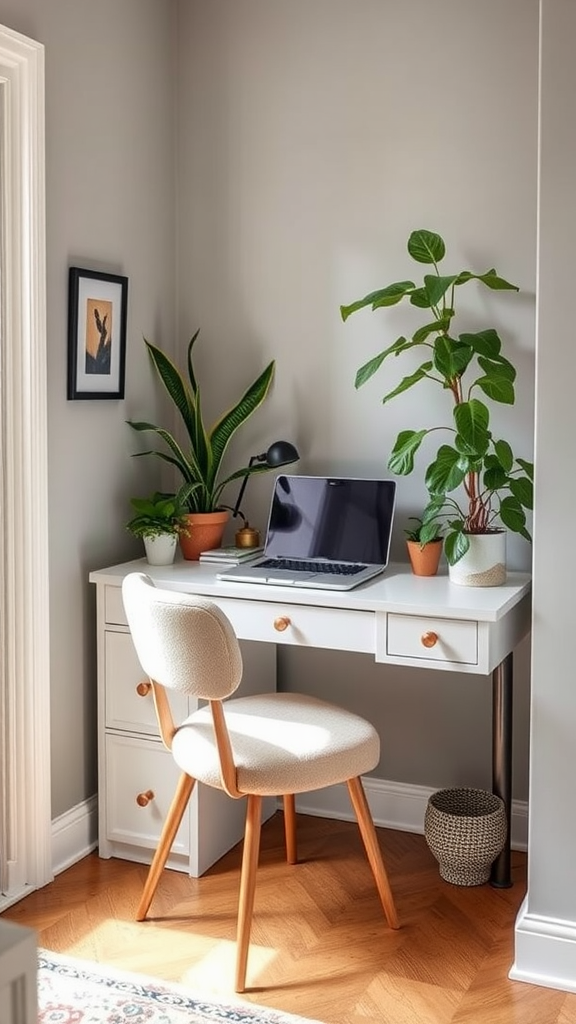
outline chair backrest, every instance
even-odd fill
[[[142,668],[151,679],[167,688],[206,700],[222,700],[236,690],[242,678],[242,660],[239,644],[229,620],[213,602],[199,596],[157,588],[151,578],[143,573],[132,573],[125,577],[122,586],[123,601],[134,645]]]

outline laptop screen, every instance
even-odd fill
[[[352,478],[279,475],[276,481],[271,507],[265,549],[266,556],[299,558],[324,558],[336,561],[387,564],[391,537],[396,487],[396,481]]]

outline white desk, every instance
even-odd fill
[[[142,559],[90,573],[90,581],[97,585],[99,674],[100,736],[100,802],[111,767],[103,750],[104,734],[111,721],[106,710],[106,633],[127,631],[120,590],[123,577],[134,570],[148,573],[158,586],[208,596],[224,610],[240,639],[262,641],[268,645],[284,644],[371,653],[378,663],[472,673],[492,677],[492,749],[493,791],[504,799],[510,821],[511,799],[513,650],[530,630],[530,575],[510,572],[506,585],[495,588],[469,588],[452,585],[445,574],[429,578],[415,577],[407,565],[392,564],[385,574],[347,593],[217,581],[215,566],[183,561],[168,567],[153,567]],[[492,884],[503,887],[510,885],[510,841],[493,867]],[[105,808],[101,815],[101,855],[110,855],[106,839]],[[130,848],[130,828],[122,836]]]

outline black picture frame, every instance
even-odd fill
[[[124,398],[126,345],[128,281],[127,277],[75,267],[69,267],[68,343],[68,367],[67,400],[107,400]]]

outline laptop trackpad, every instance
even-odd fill
[[[265,582],[271,584],[275,583],[284,585],[292,583],[298,584],[309,580],[313,578],[318,574],[314,572],[305,572],[300,570],[296,573],[289,570],[276,569],[271,571],[265,578]]]

